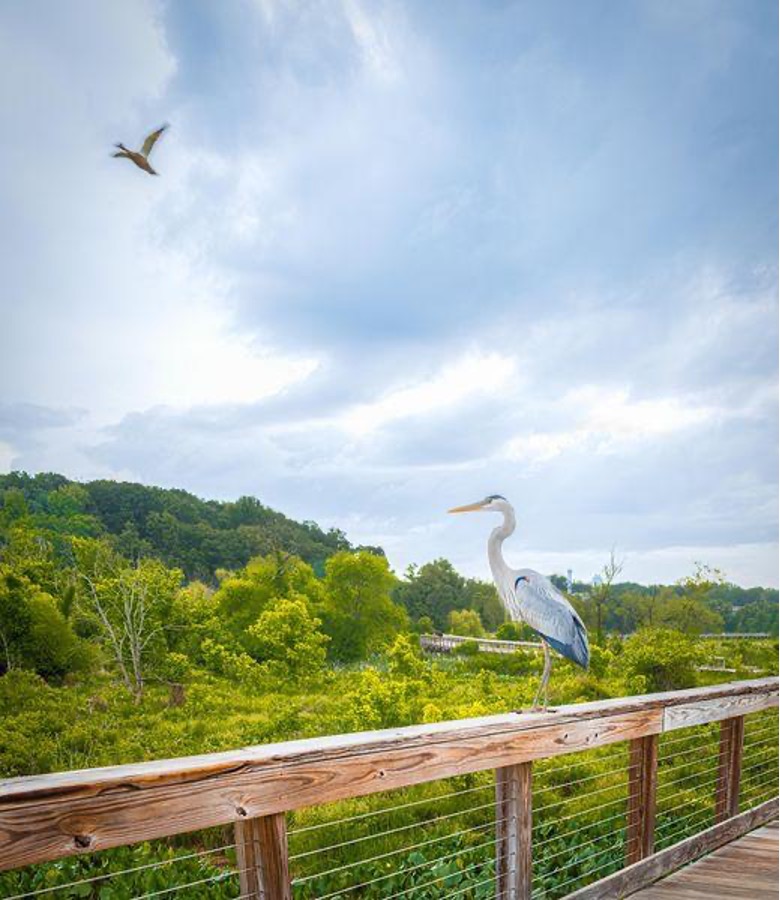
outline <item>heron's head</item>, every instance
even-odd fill
[[[496,494],[492,494],[477,502],[453,508],[448,510],[449,513],[459,513],[477,511],[484,511],[503,512],[511,509],[510,505],[504,496]]]

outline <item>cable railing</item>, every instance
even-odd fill
[[[11,900],[80,897],[142,900],[211,897],[227,900],[353,900],[367,898],[552,900],[614,896],[616,879],[624,894],[777,815],[777,680],[762,680],[575,705],[542,713],[514,714],[285,743],[199,757],[0,781],[0,896]]]

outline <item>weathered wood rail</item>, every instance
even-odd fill
[[[297,809],[485,770],[495,770],[499,830],[496,849],[497,889],[513,900],[530,898],[532,858],[531,827],[531,782],[533,761],[629,741],[630,779],[626,867],[619,888],[626,893],[625,873],[630,873],[632,890],[659,876],[659,868],[685,857],[692,847],[654,854],[653,836],[658,740],[663,733],[711,722],[721,722],[717,805],[718,835],[731,834],[777,815],[777,799],[737,816],[744,716],[778,706],[778,679],[765,678],[710,687],[564,706],[544,713],[511,713],[480,718],[279,743],[193,757],[11,779],[0,781],[0,871],[234,822],[243,896],[284,899],[291,896],[284,814]],[[606,887],[603,896],[619,896]]]

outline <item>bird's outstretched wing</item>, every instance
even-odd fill
[[[582,667],[587,668],[589,661],[589,647],[586,629],[580,617],[569,602],[554,586],[547,578],[536,572],[527,569],[516,571],[515,590],[516,615],[542,636],[556,650]]]
[[[141,152],[145,157],[148,157],[155,144],[162,134],[168,127],[167,123],[148,135],[144,141]]]

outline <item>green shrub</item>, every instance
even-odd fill
[[[642,676],[645,680],[646,689],[652,692],[687,688],[696,685],[696,665],[703,661],[703,649],[694,639],[677,631],[663,628],[643,628],[626,640],[621,661],[625,678],[629,681],[637,676]]]

